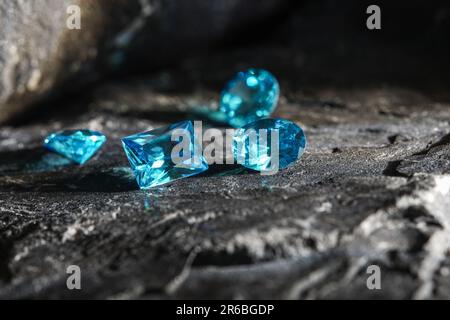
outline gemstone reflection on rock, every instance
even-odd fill
[[[258,69],[251,69],[238,73],[233,79],[228,82],[222,92],[219,107],[220,112],[224,113],[228,123],[233,126],[240,127],[250,122],[270,116],[277,104],[280,90],[278,82],[274,76],[266,70]]]
[[[248,124],[236,131],[233,138],[233,150],[234,156],[238,163],[248,168],[259,171],[271,171],[285,168],[300,158],[306,147],[306,138],[302,129],[294,123],[290,121],[282,119],[263,119]]]
[[[122,144],[138,184],[141,189],[146,189],[198,174],[207,170],[208,165],[202,154],[201,149],[195,138],[193,122],[189,121],[184,121],[175,124],[123,138]],[[175,161],[172,158],[172,153],[175,147],[181,143],[183,139],[187,139],[186,148],[181,149],[178,154],[183,161]],[[178,138],[173,140],[175,133]]]
[[[83,164],[93,156],[106,141],[106,137],[102,133],[95,131],[84,129],[80,130],[66,130],[54,133],[45,138],[44,145],[46,148],[62,155],[74,161],[79,164]]]

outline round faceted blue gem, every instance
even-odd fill
[[[249,123],[236,131],[233,138],[233,148],[234,156],[238,163],[248,168],[259,171],[276,171],[287,167],[301,157],[306,147],[306,138],[302,129],[296,124],[290,121],[282,119],[263,119]]]
[[[64,156],[79,164],[83,164],[93,156],[106,141],[106,137],[102,133],[95,131],[84,129],[80,130],[66,130],[54,133],[45,138],[44,142],[44,146],[48,149]]]
[[[280,90],[278,82],[274,76],[266,70],[260,69],[250,69],[246,71],[240,72],[231,80],[227,83],[221,94],[219,109],[225,116],[227,122],[231,125],[236,127],[240,127],[248,123],[262,118],[269,117],[274,110],[277,104]]]

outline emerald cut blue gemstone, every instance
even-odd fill
[[[219,111],[224,114],[228,123],[233,126],[240,127],[250,122],[270,116],[274,110],[278,101],[280,90],[278,82],[274,76],[268,71],[261,69],[248,69],[250,70],[240,72],[231,80],[228,82],[222,92],[219,105]]]
[[[146,189],[198,174],[208,169],[208,165],[202,154],[201,147],[196,140],[193,123],[190,121],[184,121],[164,127],[123,138],[122,142],[124,150],[136,178],[138,184],[141,189]]]
[[[233,150],[234,156],[238,163],[248,168],[259,171],[269,171],[283,169],[289,166],[301,157],[306,147],[306,138],[302,129],[297,125],[290,121],[282,119],[262,119],[246,125],[235,132],[233,139]]]
[[[64,156],[79,164],[83,164],[93,156],[106,141],[106,137],[102,133],[95,131],[84,129],[80,130],[66,130],[54,133],[45,138],[44,142],[44,146],[48,149]]]

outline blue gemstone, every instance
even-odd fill
[[[248,124],[236,131],[233,138],[233,150],[234,156],[238,163],[248,168],[259,171],[276,171],[287,167],[301,157],[306,147],[306,138],[302,129],[294,123],[290,121],[282,119],[263,119]]]
[[[45,138],[44,142],[44,146],[48,149],[64,156],[79,164],[83,164],[93,156],[106,141],[106,137],[102,133],[90,130],[84,129],[82,130],[66,130],[54,133]]]
[[[122,144],[138,184],[141,189],[146,189],[198,174],[207,170],[209,166],[201,153],[201,148],[196,140],[193,124],[191,121],[184,121],[175,124],[123,138]],[[177,162],[174,156],[179,156]],[[173,151],[179,149],[179,153]]]
[[[228,123],[233,126],[240,127],[248,123],[262,118],[269,117],[274,110],[277,104],[280,90],[278,82],[274,76],[266,70],[258,69],[250,69],[246,71],[240,72],[231,80],[227,83],[221,95],[219,107],[220,112],[224,113]]]

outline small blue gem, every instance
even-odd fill
[[[66,130],[54,133],[45,138],[44,142],[44,146],[48,149],[64,156],[79,164],[83,164],[93,156],[106,141],[106,137],[102,133],[90,130]]]
[[[228,123],[235,127],[240,127],[248,123],[262,118],[269,117],[274,110],[277,104],[280,90],[278,82],[274,76],[266,70],[258,69],[250,69],[243,72],[239,72],[234,78],[227,83],[221,95],[219,107],[220,112],[224,113]]]
[[[276,170],[285,168],[300,158],[306,147],[306,138],[302,129],[297,125],[290,121],[282,119],[263,119],[248,124],[236,131],[233,138],[233,150],[234,156],[238,163],[248,168],[259,171],[270,171],[276,168]],[[278,168],[274,167],[278,158]],[[278,144],[276,139],[278,132]]]
[[[201,152],[201,148],[197,142],[195,137],[193,125],[191,121],[184,121],[172,125],[126,137],[122,139],[122,144],[136,178],[138,184],[141,189],[146,189],[171,182],[175,180],[195,175],[208,170],[208,165]],[[172,154],[180,144],[184,145],[176,155],[184,160],[181,162],[175,162]],[[186,138],[187,144],[183,143]]]

